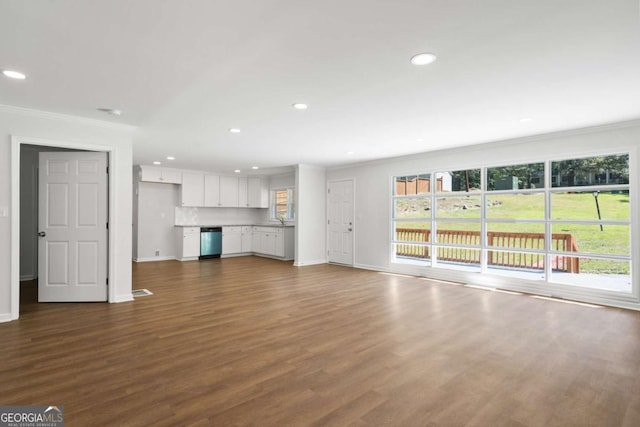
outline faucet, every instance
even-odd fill
[[[281,223],[282,226],[286,225],[285,224],[284,218],[282,217],[278,217],[278,219]]]

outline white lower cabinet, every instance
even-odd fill
[[[289,260],[294,258],[294,227],[262,227],[258,226],[253,228],[253,252],[257,254]]]
[[[241,253],[242,251],[241,227],[222,227],[222,255],[234,254]]]
[[[242,252],[253,252],[253,244],[252,227],[250,226],[244,226],[242,227],[241,236],[241,242]]]
[[[291,261],[294,257],[294,227],[245,226],[222,226],[222,256],[228,256],[253,254]],[[177,255],[178,259],[182,261],[197,259],[200,255],[200,227],[180,227],[176,227]]]
[[[176,252],[181,261],[194,259],[198,259],[200,255],[200,227],[177,227],[176,232],[177,251]]]
[[[233,226],[229,227],[222,227],[222,255],[226,255],[246,253],[252,252],[252,227],[248,226]]]

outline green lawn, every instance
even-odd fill
[[[576,238],[579,251],[600,254],[630,255],[630,230],[628,225],[603,225],[603,230],[597,225],[574,224],[572,220],[598,220],[595,196],[589,191],[588,193],[552,193],[552,219],[568,221],[564,223],[554,224],[552,233],[571,234]],[[488,199],[489,205],[487,212],[489,231],[498,231],[544,233],[544,198],[542,194],[522,194],[518,195],[490,195]],[[439,229],[469,230],[480,231],[480,199],[478,195],[440,199],[437,216],[452,219],[478,219],[478,223],[458,222],[439,222]],[[416,219],[415,221],[403,222],[400,226],[404,228],[429,228],[432,210],[429,204],[419,200],[403,199],[396,202],[396,210],[398,218]],[[628,193],[613,192],[597,194],[602,220],[613,220],[628,221],[630,217]],[[605,274],[629,274],[629,263],[604,260],[595,260],[583,259],[581,263],[581,272],[589,272]],[[490,219],[519,219],[540,220],[542,223],[492,223]]]

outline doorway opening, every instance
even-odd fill
[[[73,142],[45,140],[34,138],[12,136],[11,163],[11,188],[12,192],[11,211],[11,320],[17,319],[21,311],[21,302],[25,308],[29,304],[37,303],[38,253],[37,231],[38,225],[38,157],[40,152],[50,151],[69,152],[102,152],[106,154],[107,162],[110,163],[113,153],[113,148],[109,147]],[[112,177],[108,176],[108,182],[106,214],[111,217],[113,189]],[[106,270],[109,277],[113,267],[109,261],[109,255],[110,249],[106,250]],[[108,249],[113,237],[113,231],[109,228],[106,238]],[[112,289],[106,289],[106,301],[114,301]]]
[[[20,149],[20,268],[20,306],[22,312],[27,306],[38,302],[38,214],[39,210],[38,199],[38,158],[40,152],[75,152],[86,151],[72,149],[25,144],[21,144]]]

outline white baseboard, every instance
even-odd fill
[[[248,253],[243,253],[225,254],[221,254],[221,258],[239,257],[246,256],[252,256],[253,254],[254,253],[246,252]]]
[[[108,301],[111,303],[117,303],[133,301],[134,299],[132,293],[127,293],[129,294],[117,295],[113,301]]]
[[[28,275],[21,275],[19,280],[22,282],[23,281],[31,281],[35,279],[35,276],[32,274]]]
[[[250,255],[266,258],[268,258],[281,261],[291,261],[294,259],[290,258],[284,258],[261,253],[253,253]]]
[[[16,320],[11,317],[11,313],[0,313],[0,323],[7,322],[14,320]]]
[[[199,259],[199,257],[189,257],[185,258],[173,258],[176,260],[181,262],[188,261],[198,261]]]
[[[150,262],[159,261],[174,260],[177,258],[173,257],[147,257],[145,258],[134,258],[133,261],[136,262]]]
[[[382,268],[378,266],[374,266],[365,264],[354,264],[353,268],[356,268],[374,271],[383,272],[389,272],[389,269]]]
[[[319,260],[313,260],[300,262],[296,261],[293,265],[297,267],[304,266],[317,265],[324,264],[328,263],[326,259],[321,259]]]

